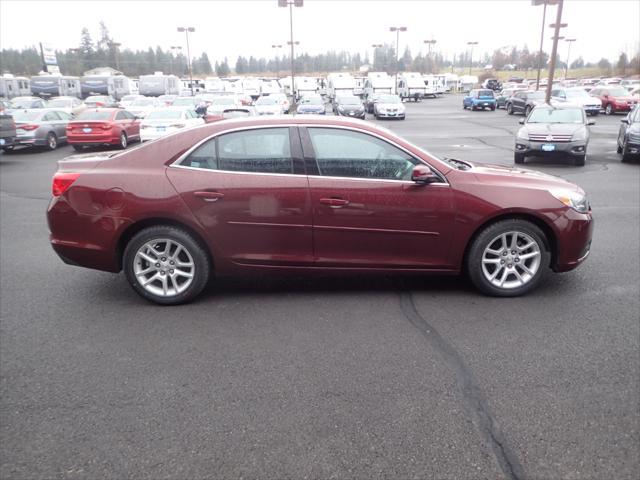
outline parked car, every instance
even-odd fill
[[[273,93],[269,95],[269,96],[273,98],[277,98],[281,105],[282,105],[284,113],[289,113],[290,111],[290,103],[287,97],[284,93]]]
[[[10,108],[5,111],[9,112],[17,110],[33,109],[46,108],[46,102],[43,98],[27,96],[23,96],[21,97],[15,97],[10,100]]]
[[[181,107],[167,107],[150,112],[140,123],[140,137],[141,141],[154,140],[161,137],[175,132],[181,129],[188,128],[204,124],[204,119],[197,115],[194,109]]]
[[[502,87],[501,83],[498,79],[494,78],[490,78],[485,80],[482,84],[482,88],[485,89],[489,89],[495,91],[500,91]]]
[[[258,115],[254,106],[250,105],[240,105],[226,108],[222,112],[222,118],[225,119],[241,118],[254,116]]]
[[[376,119],[385,118],[397,118],[404,120],[406,116],[406,109],[399,96],[391,94],[382,94],[374,103],[373,115]]]
[[[173,105],[173,102],[180,96],[173,94],[164,94],[166,95],[161,95],[157,97],[162,106],[168,107]]]
[[[66,126],[72,117],[65,112],[61,111],[42,109],[34,109],[32,110],[19,110],[12,113],[16,128],[16,134],[14,146],[20,146],[43,147],[49,150],[55,150],[62,143],[67,142]]]
[[[552,106],[544,104],[535,107],[530,113],[526,119],[520,120],[521,127],[516,134],[514,160],[518,164],[524,163],[527,156],[558,157],[571,158],[575,166],[585,166],[590,133],[588,127],[595,124],[595,121],[587,119],[583,108],[574,106]]]
[[[325,106],[323,99],[320,95],[317,95],[308,95],[300,98],[298,106],[296,112],[299,114],[319,114],[323,115],[326,113]]]
[[[222,115],[223,111],[228,108],[232,108],[240,105],[240,103],[237,99],[235,95],[229,95],[227,96],[217,96],[210,98],[210,103],[207,110],[207,113],[213,115]]]
[[[272,95],[262,96],[256,100],[255,104],[255,108],[258,115],[279,115],[285,113],[285,106],[283,103],[281,98],[274,94]]]
[[[83,101],[87,108],[113,108],[118,107],[118,103],[113,97],[106,95],[96,95],[90,96]]]
[[[129,107],[134,101],[140,98],[145,98],[144,96],[137,94],[129,94],[131,95],[127,95],[123,96],[119,103],[119,107],[125,108]]]
[[[372,93],[370,94],[365,96],[364,102],[364,106],[367,113],[373,113],[374,111],[374,105],[379,99],[382,95],[385,95],[385,93]]]
[[[190,96],[186,97],[179,97],[173,100],[172,107],[180,107],[195,108],[203,99],[199,96],[195,96],[193,97]]]
[[[333,102],[333,111],[336,115],[353,117],[365,120],[365,109],[360,98],[356,96],[337,96]]]
[[[556,88],[551,90],[551,99],[558,104],[563,104],[583,107],[588,115],[598,115],[602,107],[602,103],[599,98],[594,97],[590,95],[581,87],[574,87],[572,88]]]
[[[0,146],[3,150],[8,151],[13,148],[16,136],[16,126],[12,115],[4,114],[0,114]]]
[[[640,106],[636,106],[633,111],[628,114],[623,120],[622,118],[617,141],[617,153],[622,155],[622,162],[628,162],[634,159],[638,160],[640,157]]]
[[[478,109],[483,109],[488,108],[493,112],[496,108],[496,101],[494,91],[489,89],[472,89],[467,95],[463,97],[463,109],[471,108],[474,111]]]
[[[179,304],[196,298],[212,277],[265,272],[320,272],[325,274],[412,273],[458,274],[464,270],[482,293],[499,296],[516,296],[532,291],[550,268],[558,273],[576,268],[589,254],[593,229],[591,209],[583,189],[558,177],[505,167],[477,165],[457,160],[437,158],[377,125],[332,116],[324,118],[301,116],[223,121],[186,130],[105,159],[98,156],[60,162],[52,183],[53,196],[47,210],[51,245],[65,263],[113,272],[123,269],[132,288],[144,298],[160,304]]]
[[[68,141],[75,150],[81,151],[85,146],[114,145],[122,149],[126,148],[131,141],[140,140],[140,124],[138,120],[133,114],[126,110],[114,108],[105,108],[101,109],[87,109],[67,125],[67,135]]]
[[[58,111],[63,111],[72,116],[76,116],[87,108],[85,104],[81,100],[75,97],[60,96],[62,97],[54,97],[47,101],[46,106],[47,109],[54,109]]]
[[[628,112],[636,105],[637,99],[631,95],[626,89],[620,86],[613,85],[609,86],[598,86],[591,91],[590,95],[600,99],[605,112],[608,115],[620,112]]]
[[[544,104],[545,96],[545,91],[541,90],[535,91],[516,91],[506,102],[506,110],[509,115],[516,113],[520,113],[528,116],[532,109],[538,105]]]
[[[516,92],[516,88],[511,88],[507,89],[504,89],[495,97],[496,101],[496,108],[504,108],[506,105],[506,101]]]
[[[156,97],[142,97],[133,101],[126,109],[130,113],[134,116],[140,119],[145,118],[148,113],[163,106],[163,103]]]

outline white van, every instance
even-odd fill
[[[337,72],[328,74],[327,79],[327,96],[332,100],[341,94],[346,95],[354,95],[354,90],[356,87],[355,79],[349,73]]]
[[[418,101],[426,96],[426,88],[425,83],[421,74],[416,72],[403,72],[398,79],[397,92],[402,100],[409,99],[413,99],[414,101]]]

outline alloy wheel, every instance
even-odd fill
[[[165,297],[172,297],[185,291],[193,281],[195,270],[195,263],[191,254],[185,246],[175,240],[164,238],[158,238],[144,244],[137,250],[134,259],[133,270],[137,281],[145,290],[154,295]]]
[[[541,264],[541,254],[540,247],[535,239],[526,233],[515,231],[509,231],[499,235],[489,242],[482,255],[482,272],[486,279],[494,286],[501,289],[514,289],[524,286],[534,278]]]

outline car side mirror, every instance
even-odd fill
[[[587,123],[588,126],[591,126],[596,124],[595,120],[588,120]]]
[[[519,119],[518,123],[521,125],[524,125],[525,123],[525,119]]]
[[[424,165],[418,165],[413,168],[411,180],[419,184],[427,184],[436,182],[440,179],[431,171],[431,169]]]
[[[629,124],[629,122],[628,118],[624,118],[620,120],[621,122],[622,123]]]

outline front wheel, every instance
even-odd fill
[[[128,144],[128,141],[127,136],[125,132],[121,132],[119,139],[119,143],[118,147],[121,149],[126,149]]]
[[[56,149],[58,145],[58,141],[56,136],[53,132],[49,132],[46,138],[46,144],[45,146],[47,150],[51,150],[51,151]]]
[[[126,246],[123,257],[123,265],[127,279],[134,290],[145,299],[163,305],[172,305],[188,302],[197,296],[205,287],[210,277],[211,268],[207,253],[200,243],[187,232],[179,228],[161,225],[144,229],[135,235]]]
[[[586,162],[586,154],[584,155],[576,156],[573,162],[575,166],[584,166]]]
[[[623,144],[623,146],[620,153],[622,154],[622,156],[621,161],[624,163],[628,163],[632,161],[632,155],[628,153],[628,149],[626,145]]]
[[[529,106],[528,105],[525,109],[524,113],[525,117],[528,117],[531,111],[531,107]]]
[[[478,234],[471,246],[467,259],[467,268],[470,279],[479,290],[488,295],[507,297],[512,297],[522,295],[533,289],[545,274],[550,261],[550,254],[547,250],[545,242],[545,235],[537,226],[525,220],[515,219],[510,219],[497,222],[487,227]]]
[[[514,163],[518,164],[522,164],[525,163],[525,154],[523,153],[516,153],[518,152],[514,153]]]
[[[506,106],[506,110],[508,115],[513,115],[513,107],[511,103],[508,103]]]
[[[605,114],[607,115],[611,115],[615,112],[613,112],[613,108],[611,104],[608,104],[605,109]]]

